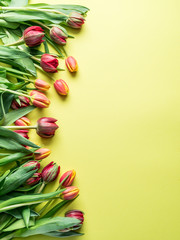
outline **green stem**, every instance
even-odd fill
[[[37,23],[39,25],[49,30],[50,30],[50,28],[41,22],[36,20],[31,20],[31,22]]]
[[[31,56],[31,60],[32,59],[40,63],[40,59],[36,58],[35,56]]]
[[[54,81],[56,81],[56,79],[54,78],[49,74],[42,69],[38,64],[34,64],[36,68],[43,72],[45,74]]]
[[[25,39],[21,38],[19,40],[13,43],[7,44],[4,46],[17,46],[23,44],[24,44],[24,40]]]
[[[18,78],[29,82],[34,83],[34,81],[23,77],[9,72],[6,73],[6,74],[16,78]]]
[[[3,126],[3,128],[12,129],[21,129],[19,130],[28,129],[37,129],[37,128],[36,124],[35,126]]]
[[[37,192],[37,193],[41,193],[46,185],[45,181],[44,183],[43,181],[42,184],[38,191]]]
[[[9,89],[1,88],[0,86],[0,90],[5,92],[9,92],[17,95],[28,97],[30,100],[31,98],[29,95],[25,94],[15,91]]]

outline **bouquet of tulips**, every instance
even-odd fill
[[[68,38],[74,38],[68,32],[70,28],[76,29],[80,29],[84,23],[86,14],[89,9],[83,6],[77,5],[67,5],[59,4],[55,5],[43,4],[28,4],[28,0],[2,0],[0,3],[0,35],[3,45],[0,46],[0,161],[0,166],[4,168],[0,173],[0,239],[5,240],[12,239],[16,237],[26,237],[38,234],[61,238],[63,237],[83,235],[76,231],[82,226],[84,219],[84,215],[82,211],[78,210],[71,210],[65,213],[65,217],[55,217],[54,215],[58,212],[66,205],[78,197],[79,189],[72,185],[76,174],[74,169],[64,173],[61,177],[56,191],[48,193],[43,192],[46,185],[56,180],[60,173],[60,167],[57,163],[51,162],[40,171],[40,162],[50,155],[50,150],[46,148],[41,148],[30,141],[28,135],[29,129],[35,129],[37,134],[41,137],[46,138],[50,138],[54,136],[58,127],[56,119],[51,117],[43,117],[38,120],[36,125],[32,126],[27,114],[36,108],[49,108],[50,102],[45,93],[51,87],[48,83],[41,79],[37,78],[37,69],[40,70],[51,79],[58,94],[66,96],[69,92],[69,87],[65,81],[61,79],[56,80],[52,74],[65,69],[60,68],[58,58],[65,58],[65,64],[67,68],[72,74],[78,70],[78,65],[76,59],[68,55],[64,48],[67,42]],[[55,49],[56,53],[50,53],[49,44]]]

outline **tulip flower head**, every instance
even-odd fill
[[[39,90],[44,91],[48,91],[50,87],[50,85],[45,81],[40,79],[36,79],[35,82],[35,87]]]
[[[69,56],[69,57],[65,59],[65,63],[69,71],[72,72],[72,73],[77,71],[78,70],[78,66],[77,62],[75,58],[71,56]]]
[[[59,167],[56,163],[52,162],[50,163],[45,167],[44,168],[42,171],[42,178],[45,183],[48,183],[53,181],[58,177],[60,170],[60,165]]]
[[[34,173],[34,175],[26,181],[26,184],[30,186],[33,186],[40,182],[41,178],[41,173]]]
[[[71,170],[66,172],[61,176],[59,183],[61,184],[61,182],[63,187],[67,187],[71,186],[73,182],[76,175],[76,174],[75,170]]]
[[[57,120],[53,118],[45,117],[41,118],[37,121],[37,130],[36,130],[38,135],[45,138],[49,138],[54,136],[55,132],[58,128],[58,125],[56,123]]]
[[[53,56],[49,54],[43,54],[41,58],[41,60],[40,64],[43,70],[46,72],[54,73],[57,72],[57,68],[59,64],[58,60]]]
[[[50,101],[46,96],[44,93],[34,90],[32,90],[29,94],[31,97],[32,102],[34,106],[41,108],[45,108],[49,107]]]
[[[60,79],[61,80],[56,80],[54,84],[54,86],[58,94],[63,95],[67,95],[69,91],[69,88],[67,84],[64,80]]]
[[[49,156],[51,152],[49,149],[45,148],[41,148],[37,150],[34,152],[34,158],[37,160],[41,160]]]
[[[56,43],[60,45],[64,45],[66,44],[66,40],[68,36],[66,32],[65,33],[65,29],[63,30],[60,28],[55,26],[51,28],[50,32],[50,36],[52,40]]]
[[[18,133],[18,134],[27,139],[29,139],[28,132],[30,131],[22,129],[20,130],[15,130],[14,132]]]
[[[76,12],[71,12],[73,13],[70,13],[69,17],[66,22],[68,26],[73,28],[80,29],[83,24],[84,24],[85,20],[84,18],[80,13]]]
[[[21,117],[21,118],[15,121],[14,124],[17,126],[29,126],[31,124],[30,120],[26,117]]]
[[[44,31],[41,27],[37,26],[32,26],[25,29],[25,30],[23,34],[23,38],[27,46],[32,47],[34,47],[40,45],[44,40],[41,39],[44,37]]]
[[[15,99],[12,101],[11,108],[15,110],[21,108],[26,107],[30,105],[30,101],[29,98],[23,96],[19,96],[18,95],[19,101],[15,100]]]
[[[30,161],[24,164],[23,167],[34,166],[33,170],[37,169],[38,171],[40,168],[40,163],[37,161],[32,161],[34,160]]]
[[[79,229],[82,225],[84,221],[84,213],[82,211],[78,210],[69,210],[71,211],[67,211],[65,214],[65,217],[75,218],[79,220],[80,222],[78,225],[74,226],[71,228],[69,229],[71,230],[75,230]]]
[[[60,197],[62,198],[60,199],[67,200],[71,200],[75,198],[75,196],[76,198],[79,192],[79,189],[78,188],[74,186],[69,186],[71,187],[66,187],[66,190],[62,192]]]

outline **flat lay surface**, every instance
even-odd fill
[[[80,187],[80,197],[64,210],[81,208],[85,213],[85,222],[81,230],[86,234],[81,237],[71,239],[94,240],[118,239],[127,240],[178,240],[180,233],[180,117],[179,106],[180,102],[179,43],[179,12],[180,2],[176,0],[168,1],[156,0],[114,0],[110,2],[90,0],[32,0],[31,3],[38,3],[43,2],[55,4],[59,3],[80,4],[90,8],[86,22],[81,30],[70,30],[69,33],[75,36],[75,39],[68,39],[66,49],[68,53],[77,59],[79,66],[78,72],[74,75],[67,71],[54,74],[56,79],[62,79],[66,81],[70,89],[68,97],[62,97],[58,95],[52,86],[47,96],[52,100],[49,109],[35,110],[29,115],[32,122],[43,116],[52,116],[58,120],[59,129],[55,137],[47,140],[41,138],[32,131],[30,133],[30,140],[52,150],[52,154],[46,159],[42,161],[44,165],[51,160],[62,165],[61,172],[74,168],[78,174],[73,185]],[[46,191],[57,188],[55,184],[48,184]],[[39,78],[50,82],[50,80],[39,72]],[[49,237],[40,236],[39,240],[53,240]],[[65,69],[64,60],[60,60],[60,67]],[[30,237],[26,239],[34,240],[37,238]]]

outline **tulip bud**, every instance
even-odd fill
[[[51,152],[49,149],[45,148],[41,148],[37,150],[34,152],[34,158],[37,160],[41,160],[49,156]]]
[[[29,139],[28,132],[30,131],[26,130],[15,130],[14,132],[18,133],[20,135],[25,138]]]
[[[40,163],[37,161],[32,161],[34,160],[30,161],[24,164],[23,167],[34,166],[33,170],[37,169],[38,171],[40,168]]]
[[[30,120],[26,117],[22,117],[20,118],[13,123],[17,126],[29,126],[31,124]]]
[[[29,93],[29,94],[31,97],[32,102],[34,106],[41,108],[45,108],[49,107],[50,101],[46,96],[46,95],[41,92],[34,90]]]
[[[67,211],[65,214],[65,217],[75,218],[79,220],[80,222],[78,225],[74,226],[68,230],[75,230],[79,229],[82,225],[84,221],[84,213],[82,211],[78,210],[69,210],[71,211]]]
[[[82,25],[84,24],[85,20],[83,16],[81,14],[77,12],[74,12],[70,13],[69,17],[66,22],[68,26],[74,28],[78,29],[81,28]]]
[[[78,194],[79,193],[79,189],[78,188],[74,186],[69,186],[71,187],[66,187],[66,190],[62,192],[60,197],[62,198],[60,199],[67,200],[71,200],[75,198]]]
[[[45,138],[49,138],[54,136],[55,132],[58,127],[58,125],[54,122],[58,121],[56,119],[47,117],[42,117],[44,118],[40,118],[37,122],[37,130],[36,130],[38,135]]]
[[[50,36],[52,40],[56,43],[60,45],[65,45],[66,43],[66,39],[68,36],[66,32],[58,27],[55,26],[51,28],[50,32]]]
[[[41,173],[34,173],[34,175],[26,181],[26,184],[30,186],[36,185],[36,184],[40,182],[41,178]]]
[[[57,72],[57,68],[59,64],[58,60],[53,56],[49,54],[43,54],[41,58],[41,60],[40,64],[43,70],[47,72],[53,73]]]
[[[61,182],[63,187],[67,187],[71,185],[72,185],[73,182],[76,175],[76,174],[75,170],[71,170],[66,172],[61,176],[59,183],[60,182],[61,185]],[[63,179],[67,178],[66,179],[66,180]]]
[[[35,82],[35,87],[39,90],[44,91],[48,91],[50,87],[50,86],[46,81],[39,79],[38,78]]]
[[[61,95],[67,95],[69,91],[69,88],[67,84],[64,80],[60,79],[61,80],[56,80],[54,84],[54,86],[57,92]]]
[[[15,110],[21,108],[26,107],[30,105],[30,101],[29,98],[22,96],[18,96],[20,103],[20,104],[15,100],[12,101],[11,108]]]
[[[70,72],[76,72],[78,70],[78,66],[77,62],[75,58],[71,56],[69,56],[69,57],[65,59],[65,62],[67,67]]]
[[[44,168],[42,171],[42,178],[45,183],[48,183],[53,181],[58,177],[60,170],[60,165],[59,167],[56,163],[52,162],[50,163],[45,167]]]
[[[41,27],[37,26],[33,26],[26,28],[23,34],[23,38],[27,46],[32,47],[40,45],[40,44],[45,41],[41,39],[44,37],[44,31]]]

